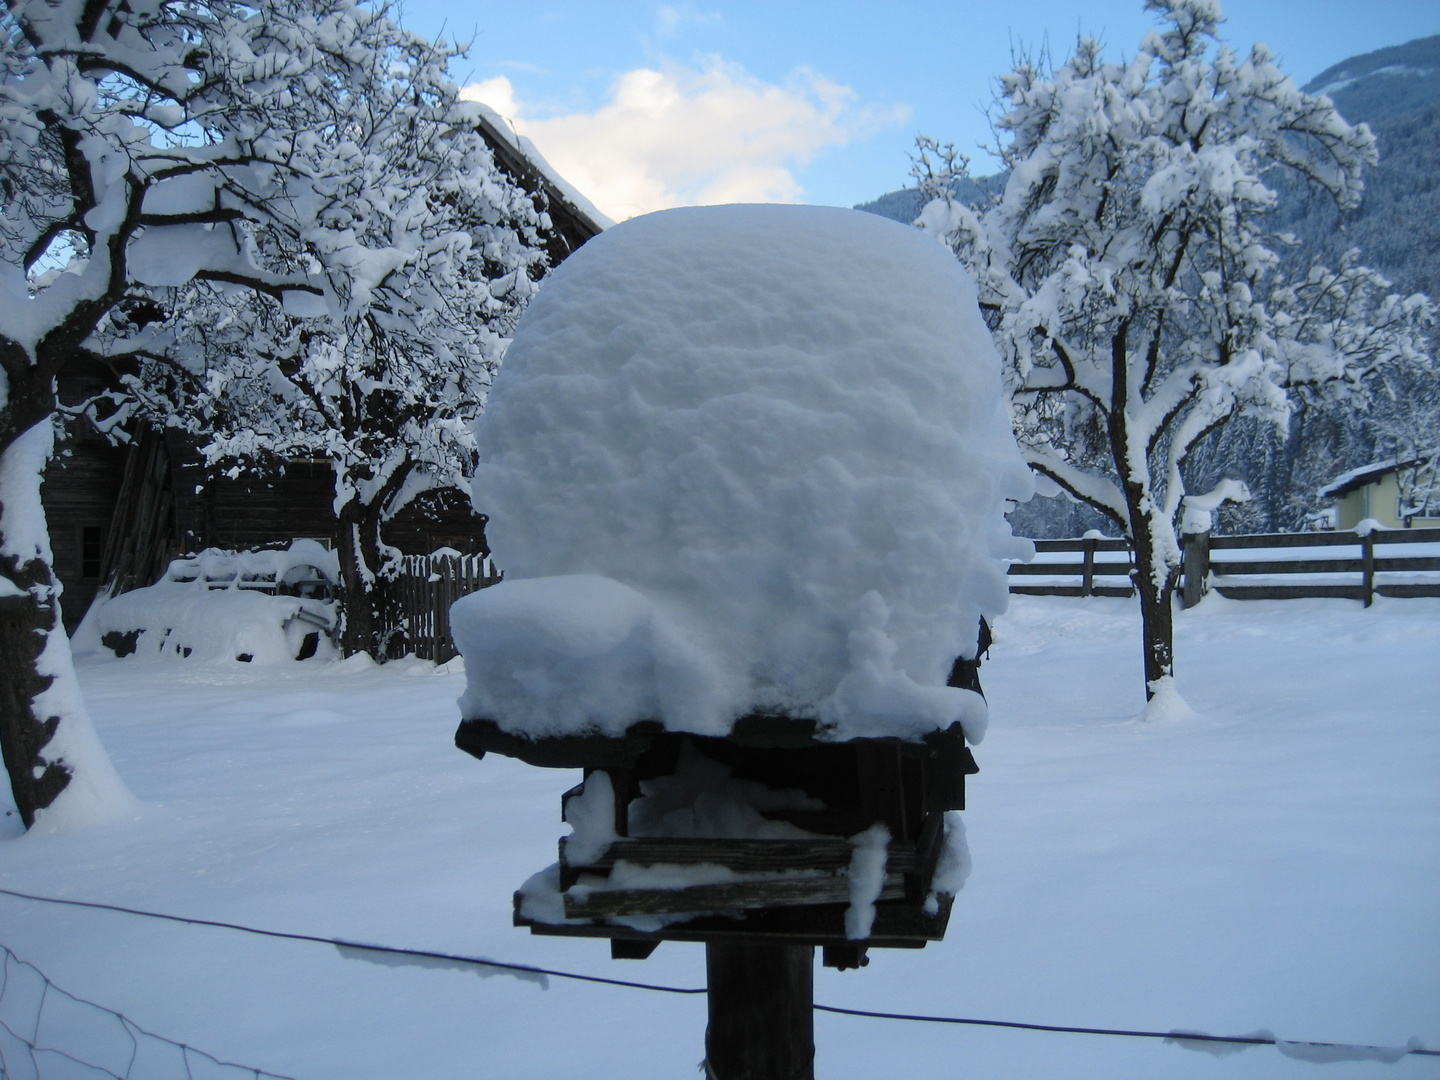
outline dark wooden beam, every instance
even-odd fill
[[[709,1020],[706,1035],[706,1076],[716,1080],[814,1080],[813,969],[813,946],[740,941],[708,943],[706,947]]]

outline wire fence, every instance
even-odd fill
[[[19,958],[7,947],[0,943],[3,970],[0,974],[0,1080],[78,1080],[82,1078],[127,1080],[293,1080],[277,1073],[221,1061],[206,1052],[145,1030],[127,1016],[60,989],[33,964]]]
[[[1392,1063],[1410,1055],[1440,1057],[1440,1050],[1427,1049],[1418,1038],[1398,1047],[1280,1039],[1267,1029],[1240,1036],[1225,1036],[1184,1029],[1161,1031],[1057,1025],[1001,1020],[900,1013],[814,1004],[814,1011],[863,1018],[1071,1034],[1150,1039],[1213,1053],[1224,1047],[1273,1046],[1287,1057],[1318,1063],[1369,1061]],[[36,902],[106,911],[178,923],[226,929],[255,935],[336,946],[342,953],[351,950],[498,969],[535,978],[543,987],[545,977],[551,977],[677,995],[705,995],[705,987],[678,987],[598,976],[476,957],[372,944],[143,910],[97,902],[48,897],[0,888],[0,894]],[[273,1073],[218,1062],[213,1057],[164,1039],[157,1040],[230,1072],[204,1073],[219,1080],[276,1077]],[[102,1072],[98,1075],[124,1080],[167,1080],[171,1076],[202,1080],[196,1072]],[[51,1080],[44,1072],[7,1072],[8,1058],[0,1063],[0,1080],[25,1079]],[[121,1021],[128,1029],[154,1040],[121,1014],[66,996]],[[0,990],[0,1040],[10,1030],[4,992]],[[1,946],[5,953],[7,980],[13,953]],[[49,986],[48,980],[30,965],[25,964]],[[43,1010],[43,998],[35,1015]]]

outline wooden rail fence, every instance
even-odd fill
[[[1062,596],[1132,596],[1135,590],[1129,578],[1135,566],[1127,540],[1090,535],[1082,538],[1034,541],[1038,557],[1030,563],[1012,563],[1008,569],[1012,578],[1033,576],[1068,579],[1078,577],[1080,581],[1010,582],[1010,593]],[[1044,555],[1062,556],[1058,558],[1042,559]],[[1079,558],[1063,558],[1077,554]]]
[[[1231,599],[1282,599],[1312,597],[1338,597],[1358,600],[1367,606],[1377,597],[1440,597],[1440,529],[1403,529],[1368,532],[1329,532],[1219,536],[1203,533],[1183,537],[1183,572],[1181,594],[1186,607],[1195,605],[1210,588]],[[1031,563],[1010,565],[1011,593],[1068,596],[1130,596],[1135,592],[1129,577],[1135,566],[1126,540],[1092,536],[1076,539],[1036,541],[1037,558]]]
[[[394,628],[404,639],[406,650],[423,659],[444,663],[457,655],[450,633],[449,610],[452,604],[462,596],[498,582],[502,575],[495,569],[488,556],[458,554],[405,555],[401,574],[394,584],[402,626]]]
[[[1367,533],[1333,532],[1217,536],[1206,533],[1184,536],[1181,596],[1185,607],[1193,606],[1211,589],[1230,599],[1349,598],[1369,605],[1375,597],[1440,597],[1440,529],[1403,529]],[[457,655],[450,635],[449,608],[460,597],[500,581],[502,576],[485,555],[434,554],[406,557],[395,585],[401,625],[394,628],[408,652],[440,664]],[[1134,559],[1126,540],[1099,536],[1036,541],[1037,559],[1009,566],[1011,593],[1034,595],[1132,597]]]

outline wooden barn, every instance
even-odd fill
[[[52,541],[55,573],[65,589],[62,602],[67,630],[73,631],[103,585],[118,593],[155,583],[175,556],[207,547],[239,549],[280,544],[305,536],[334,547],[337,523],[333,510],[333,471],[328,460],[286,460],[268,474],[246,474],[234,479],[207,475],[196,447],[175,431],[161,432],[132,426],[129,445],[113,446],[84,420],[71,418],[46,474],[42,494]],[[508,130],[499,116],[486,112],[478,124],[499,165],[544,205],[553,224],[546,246],[552,268],[609,222],[533,155],[533,149]],[[421,496],[384,527],[384,540],[407,555],[425,554],[443,546],[468,554],[485,554],[484,517],[473,512],[467,493],[448,489]],[[112,374],[104,368],[68,371],[59,389],[62,404],[73,405],[114,383]]]

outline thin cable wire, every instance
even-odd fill
[[[180,916],[104,903],[41,896],[0,888],[0,894],[38,902],[102,910],[186,924],[228,929],[273,938],[303,941],[365,951],[471,964],[531,974],[669,993],[695,995],[707,993],[706,988],[682,988],[582,974],[467,956],[422,950],[384,946],[342,939],[263,929],[227,922]]]
[[[360,950],[470,964],[565,979],[682,995],[707,994],[707,988],[685,988],[603,977],[453,954],[385,946],[297,933],[261,929],[233,923],[167,914],[97,902],[47,897],[0,888],[0,894],[38,902],[102,910],[192,925],[208,926],[275,938],[304,941]],[[815,1004],[815,1011],[870,1018],[1079,1034],[1252,1045],[1276,1045],[1279,1040],[1260,1036],[1221,1036],[1178,1031],[1162,1032],[1139,1030],[1083,1027],[876,1011]],[[1309,1046],[1382,1052],[1390,1048],[1297,1040]],[[1406,1053],[1425,1056],[1440,1056],[1440,1050],[1414,1048]]]
[[[1252,1045],[1275,1045],[1280,1042],[1295,1042],[1301,1045],[1324,1048],[1385,1052],[1393,1048],[1301,1040],[1283,1040],[1259,1035],[1247,1036],[1224,1036],[1178,1031],[1165,1032],[1069,1026],[873,1011],[817,1004],[812,1007],[817,1011],[871,1018],[993,1027],[1063,1033],[1152,1038],[1174,1041],[1210,1042]],[[1414,1048],[1406,1053],[1428,1056],[1440,1056],[1440,1050]]]

